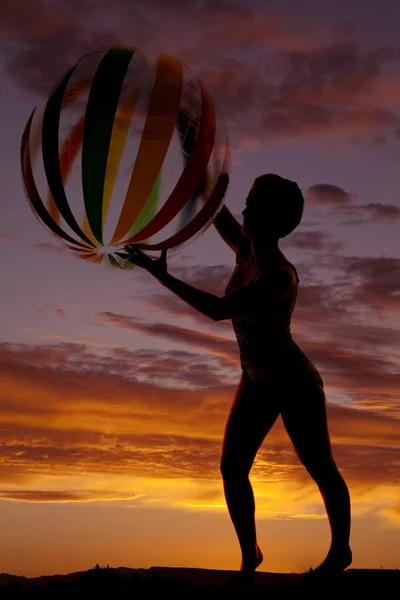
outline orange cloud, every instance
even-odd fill
[[[162,368],[159,380],[154,377],[147,383],[138,382],[135,369],[135,353],[111,350],[108,357],[97,356],[74,344],[31,348],[3,344],[0,364],[2,445],[0,449],[2,465],[1,483],[3,498],[31,501],[64,501],[123,500],[126,496],[142,503],[151,502],[160,495],[168,505],[223,507],[223,497],[220,485],[219,463],[224,426],[236,385],[216,385],[211,388],[188,390],[162,387]],[[398,422],[396,418],[370,409],[360,409],[328,403],[328,417],[335,458],[355,495],[377,497],[379,488],[385,485],[387,502],[393,503],[391,491],[398,478]],[[252,472],[263,510],[270,514],[287,514],[294,510],[301,489],[313,489],[313,482],[296,457],[280,419],[260,450]],[[173,357],[168,369],[181,370],[188,356],[183,353]],[[305,499],[319,491],[313,490],[297,506],[298,514],[303,514]],[[278,494],[279,501],[270,502],[264,496]],[[290,493],[284,489],[289,481],[295,486]],[[153,355],[154,362],[160,367],[160,356]],[[111,477],[113,492],[108,491]]]

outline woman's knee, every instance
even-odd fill
[[[222,477],[224,481],[240,480],[248,478],[250,471],[250,467],[242,462],[244,461],[236,460],[232,457],[227,456],[223,456],[220,463],[220,470]]]
[[[337,476],[341,477],[338,469],[333,457],[323,460],[317,459],[315,456],[310,459],[303,459],[302,462],[304,466],[312,478],[317,482],[322,482],[322,481],[335,479]]]

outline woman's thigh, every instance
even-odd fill
[[[301,383],[287,392],[281,403],[281,418],[300,460],[310,473],[322,471],[327,468],[335,466],[331,451],[331,445],[326,412],[326,397],[324,389],[317,381],[310,381]]]
[[[234,474],[248,475],[258,451],[264,439],[274,424],[280,412],[279,399],[272,386],[256,384],[243,371],[226,424],[221,461],[221,470],[224,477]]]

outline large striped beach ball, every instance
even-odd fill
[[[224,203],[220,191],[222,173],[229,171],[229,146],[225,128],[216,117],[213,103],[200,78],[177,58],[162,54],[152,63],[137,48],[113,47],[94,51],[86,55],[73,65],[55,86],[47,99],[33,110],[26,125],[21,141],[21,170],[26,196],[35,215],[58,240],[82,259],[99,263],[106,259],[113,267],[130,268],[135,266],[125,259],[121,251],[126,244],[135,244],[148,254],[167,248],[177,252],[205,231]]]

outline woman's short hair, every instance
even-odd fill
[[[254,187],[261,201],[259,205],[261,212],[263,201],[268,202],[268,215],[272,214],[277,227],[277,231],[279,238],[287,237],[299,224],[302,217],[304,205],[304,197],[297,183],[275,174],[265,174],[256,178],[254,182]]]

